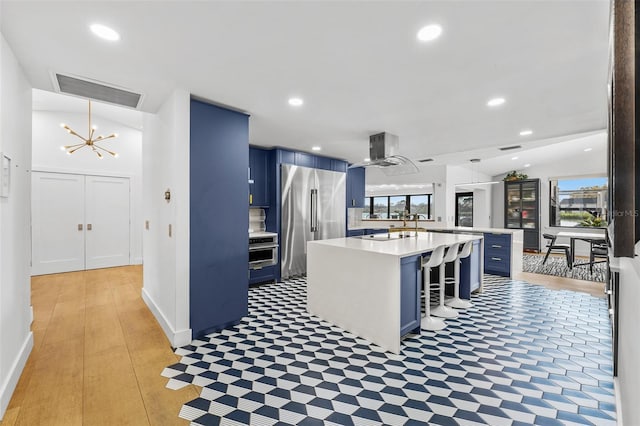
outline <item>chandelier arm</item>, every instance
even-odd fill
[[[73,130],[70,128],[69,128],[67,129],[70,134],[75,136],[81,139],[86,142],[88,140],[81,136]]]
[[[117,136],[116,134],[112,134],[105,137],[100,137],[100,136],[93,142],[101,141],[99,142],[109,139],[118,137]]]
[[[65,150],[68,149],[78,147],[85,145],[86,145],[86,142],[83,143],[63,146],[63,147]]]
[[[118,154],[114,152],[101,147],[101,146],[94,144],[93,147],[96,148],[97,148],[108,153],[114,157],[118,156],[116,155]]]
[[[70,154],[72,154],[76,151],[85,147],[86,146],[88,145],[84,144],[82,145],[77,148],[73,149],[67,152]]]

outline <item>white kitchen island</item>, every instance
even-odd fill
[[[370,236],[311,241],[307,243],[307,311],[377,345],[387,351],[399,354],[403,335],[420,332],[420,296],[422,285],[422,276],[420,266],[420,257],[441,245],[449,246],[453,244],[474,241],[474,249],[467,261],[466,281],[471,276],[481,281],[483,269],[482,254],[482,235],[432,233],[419,232],[405,238],[399,238],[403,233],[379,234]]]

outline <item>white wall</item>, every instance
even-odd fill
[[[144,120],[144,131],[142,139],[143,151],[143,221],[149,221],[149,229],[143,231],[144,273],[142,296],[174,347],[183,346],[191,342],[191,332],[189,318],[189,206],[190,96],[188,92],[177,90],[168,98],[157,114],[146,114]],[[171,193],[171,202],[165,202],[164,193],[169,188]],[[172,235],[168,236],[171,225]]]
[[[459,192],[473,192],[473,225],[476,227],[491,227],[491,202],[492,196],[491,189],[493,185],[488,184],[480,186],[475,185],[464,187],[459,184],[487,182],[491,180],[489,176],[471,168],[460,166],[447,166],[447,213],[451,218],[451,223],[455,225],[455,194]]]
[[[638,402],[640,398],[640,341],[637,329],[640,322],[640,310],[638,310],[638,301],[640,301],[640,258],[636,257],[635,259],[627,258],[620,258],[620,275],[619,308],[617,312],[619,324],[619,355],[618,374],[616,390],[620,401],[618,412],[623,416],[617,420],[619,425],[640,425],[640,406]],[[636,244],[636,254],[640,249]]]
[[[541,164],[534,164],[529,168],[520,170],[527,174],[529,178],[540,178],[540,193],[541,233],[557,233],[561,231],[590,232],[589,228],[566,228],[549,226],[549,181],[558,178],[562,179],[580,177],[607,176],[606,132],[587,137],[593,141],[593,150],[585,153],[582,148],[576,150],[575,154],[569,159],[552,160],[554,155],[553,148],[549,148],[549,161]],[[493,227],[504,227],[504,184],[495,185],[493,196],[494,198],[493,207]],[[576,255],[589,256],[589,246],[587,242],[576,241]],[[575,140],[575,144],[580,144],[586,138],[582,137]],[[493,177],[493,180],[502,180],[505,174]],[[568,239],[564,241],[560,238],[558,243],[569,243]],[[541,247],[544,247],[545,240],[541,238]]]
[[[44,171],[120,177],[128,177],[130,181],[130,217],[131,221],[130,264],[142,264],[142,235],[143,223],[142,216],[142,131],[93,115],[92,123],[98,126],[98,130],[106,134],[117,133],[118,137],[102,143],[103,147],[118,153],[118,157],[114,158],[108,155],[101,159],[88,149],[84,148],[69,156],[59,148],[63,146],[78,143],[79,140],[59,127],[63,121],[84,137],[88,131],[87,115],[67,112],[34,111],[32,125],[33,135],[32,170],[37,171]]]
[[[0,42],[0,151],[11,157],[10,194],[8,198],[0,198],[0,419],[3,417],[20,375],[33,346],[33,336],[30,330],[32,312],[30,306],[30,197],[31,132],[31,87],[26,78],[10,47],[2,35]]]

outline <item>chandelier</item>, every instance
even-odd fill
[[[89,99],[88,108],[89,134],[87,138],[81,136],[67,125],[63,123],[61,125],[67,132],[81,139],[83,142],[78,144],[62,146],[61,150],[67,151],[68,156],[79,150],[85,147],[91,148],[98,158],[102,159],[104,155],[99,151],[103,151],[114,157],[118,157],[118,154],[102,147],[97,144],[98,142],[102,142],[109,139],[118,137],[116,133],[113,133],[107,136],[99,135],[94,140],[94,135],[97,127],[91,125],[91,102]]]

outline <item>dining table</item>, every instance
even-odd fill
[[[588,232],[562,231],[557,233],[557,237],[564,237],[570,239],[571,261],[572,267],[578,266],[589,265],[589,262],[575,264],[575,241],[578,240],[589,242],[589,244],[606,242],[607,238],[604,230],[601,232]]]

